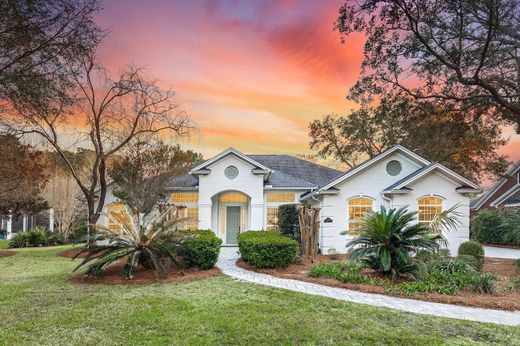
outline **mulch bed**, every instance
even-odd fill
[[[0,250],[0,258],[3,257],[7,257],[16,255],[16,252],[11,250]]]
[[[159,273],[155,273],[140,266],[134,271],[134,277],[128,281],[123,275],[124,259],[106,269],[100,278],[90,277],[86,281],[83,274],[78,274],[71,277],[71,281],[78,283],[117,285],[140,285],[156,283],[166,283],[187,281],[198,280],[214,276],[223,275],[219,268],[214,268],[207,270],[201,270],[194,268],[186,269],[182,272],[172,265],[167,266],[169,273],[168,277],[164,277]],[[74,248],[63,251],[57,255],[68,258],[72,258],[83,248]],[[78,257],[81,258],[87,257],[85,252]]]
[[[331,260],[325,256],[318,256],[314,262],[306,261],[299,261],[291,265],[286,269],[257,269],[240,259],[235,264],[244,269],[259,272],[286,279],[292,279],[325,285],[370,293],[374,293],[419,300],[468,306],[513,311],[520,310],[520,290],[509,292],[501,290],[502,285],[506,284],[511,276],[520,276],[520,273],[515,269],[514,260],[494,258],[486,258],[483,272],[492,272],[500,276],[500,280],[498,283],[499,293],[495,294],[481,294],[466,290],[462,291],[457,295],[453,296],[434,293],[426,294],[407,295],[396,293],[385,292],[384,287],[361,284],[344,283],[335,279],[323,278],[312,278],[307,275],[308,270],[313,266],[319,263],[324,262],[344,261],[347,256],[343,256],[336,260]]]

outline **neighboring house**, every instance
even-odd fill
[[[480,197],[471,202],[471,211],[475,213],[483,209],[495,209],[516,208],[520,208],[520,161],[517,161],[508,172],[506,176],[493,185],[489,190]]]
[[[173,203],[186,206],[185,215],[193,219],[188,228],[210,229],[223,239],[225,245],[237,244],[237,235],[245,230],[264,230],[276,228],[278,206],[285,204],[295,204],[306,203],[320,208],[320,226],[319,243],[321,251],[325,253],[332,248],[339,252],[345,252],[348,240],[356,236],[362,218],[367,211],[378,210],[380,206],[393,207],[407,206],[411,210],[419,211],[419,222],[430,222],[438,213],[455,205],[459,205],[458,211],[461,215],[461,225],[457,230],[446,233],[450,249],[453,253],[461,242],[469,239],[469,210],[470,196],[482,191],[479,186],[439,164],[430,162],[401,146],[396,146],[381,154],[346,172],[346,173],[287,155],[247,155],[231,148],[196,166],[185,176],[173,179],[167,189]],[[122,208],[112,196],[107,196],[106,210]],[[116,227],[104,214],[99,222],[111,227]],[[343,231],[348,231],[348,236],[342,235]]]
[[[34,227],[41,226],[46,228],[51,231],[55,230],[54,229],[54,212],[52,208],[51,209],[45,210],[38,213],[31,214],[27,213],[21,215],[17,217],[13,217],[11,216],[0,220],[0,228],[6,231],[6,239],[11,239],[13,235],[17,233],[22,231],[26,231]]]

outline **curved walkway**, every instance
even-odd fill
[[[270,275],[258,273],[246,270],[235,265],[238,258],[237,248],[222,247],[221,254],[217,266],[222,270],[224,274],[243,281],[319,296],[327,297],[340,300],[380,307],[384,307],[409,312],[451,318],[507,325],[515,326],[520,325],[520,311],[512,312],[497,310],[467,307],[438,303],[415,300],[361,292],[295,280],[278,278]]]

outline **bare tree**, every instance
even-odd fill
[[[70,173],[59,171],[52,175],[43,191],[43,196],[49,203],[54,213],[54,223],[55,221],[57,231],[63,235],[65,240],[70,239],[70,235],[83,212],[82,204],[78,198],[80,196],[81,192],[78,185]]]
[[[35,135],[42,139],[56,151],[63,160],[82,193],[86,201],[90,223],[96,223],[102,211],[107,191],[107,162],[134,140],[143,141],[158,135],[181,136],[188,135],[193,127],[188,116],[179,110],[173,99],[175,92],[171,89],[162,89],[155,80],[146,76],[143,70],[131,66],[121,70],[113,79],[110,73],[96,62],[94,52],[79,61],[68,64],[73,84],[48,102],[28,97],[12,98],[10,116],[4,117],[2,123],[4,130],[25,136]],[[95,154],[89,169],[89,179],[85,182],[68,156],[66,140],[73,140],[75,145],[86,144]],[[71,126],[72,121],[81,122],[75,134],[65,138],[60,131],[65,126]]]

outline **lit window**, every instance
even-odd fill
[[[356,197],[348,200],[348,236],[357,236],[360,234],[359,230],[361,226],[362,220],[364,220],[365,215],[373,210],[372,206],[373,202],[372,199],[363,197]]]
[[[197,193],[173,193],[171,197],[172,202],[177,203],[197,203],[199,198],[199,194]]]
[[[268,193],[266,198],[267,202],[294,202],[295,200],[295,194],[293,193]]]
[[[247,196],[241,193],[237,192],[228,192],[230,193],[225,193],[220,196],[220,202],[223,203],[246,203],[247,201]]]
[[[266,218],[266,227],[268,230],[277,229],[278,225],[278,207],[267,207]]]
[[[114,232],[121,233],[121,223],[123,223],[127,229],[131,227],[131,219],[130,221],[131,216],[128,214],[124,205],[120,203],[115,203],[107,206],[107,220],[106,224],[107,228]],[[118,217],[114,216],[118,214]]]
[[[199,211],[198,207],[188,207],[184,208],[181,208],[177,209],[177,217],[182,218],[187,218],[186,222],[178,229],[185,230],[195,230],[198,228],[199,216]]]
[[[419,210],[418,218],[419,222],[429,222],[433,221],[438,214],[442,213],[442,199],[437,197],[423,197],[418,200]]]

